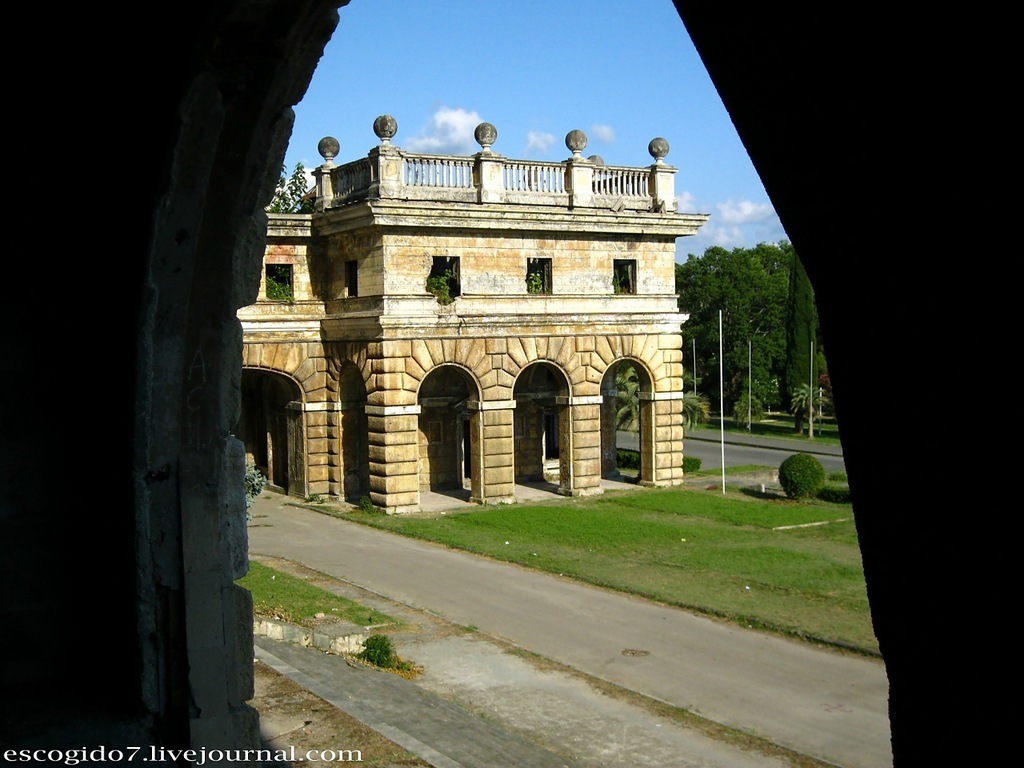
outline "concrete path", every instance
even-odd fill
[[[264,495],[253,510],[259,523],[249,527],[251,552],[286,558],[462,625],[469,625],[577,670],[689,710],[718,723],[764,737],[784,747],[848,768],[886,768],[892,764],[887,713],[887,681],[882,663],[834,653],[701,618],[676,609],[397,536],[289,505],[287,498]]]

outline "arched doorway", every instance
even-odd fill
[[[269,486],[290,495],[305,496],[304,428],[301,391],[294,381],[282,374],[262,370],[243,369],[241,379],[241,411],[236,436],[245,443],[246,457],[267,477]]]
[[[469,409],[470,403],[479,399],[477,384],[469,373],[456,365],[443,365],[429,372],[421,383],[418,398],[420,409],[418,420],[418,471],[420,491],[448,491],[469,492],[479,476],[480,470],[474,457],[477,453],[478,429],[474,427],[479,416],[478,411]]]
[[[338,470],[340,485],[339,493],[347,502],[356,503],[364,496],[369,495],[369,452],[367,419],[365,409],[367,396],[364,379],[358,367],[350,362],[344,362],[340,370],[338,378],[339,394],[340,466]]]
[[[556,484],[559,493],[572,493],[572,452],[569,401],[569,383],[564,373],[554,365],[544,362],[529,364],[521,373],[515,383],[513,397],[515,401],[514,432],[515,441],[514,462],[516,482],[548,482]]]
[[[654,481],[654,424],[651,394],[653,390],[652,379],[645,366],[634,360],[625,359],[614,362],[604,373],[601,390],[604,397],[601,410],[601,477],[612,479],[635,478],[641,483]]]

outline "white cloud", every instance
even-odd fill
[[[610,126],[601,124],[595,124],[591,126],[591,137],[603,143],[613,143],[616,139],[615,129]]]
[[[530,131],[527,133],[526,154],[529,155],[534,153],[539,154],[545,154],[555,143],[555,135],[546,132]]]
[[[692,193],[686,191],[677,193],[676,198],[678,212],[687,213],[699,212],[700,211],[695,211],[696,201]]]
[[[441,106],[436,111],[421,134],[405,141],[401,146],[412,151],[445,154],[468,155],[480,151],[480,147],[476,142],[474,136],[475,129],[482,121],[478,113],[460,108]]]
[[[731,199],[716,205],[720,215],[721,223],[737,225],[761,222],[775,216],[774,207],[769,203],[756,203],[744,200],[738,201]]]

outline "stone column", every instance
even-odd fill
[[[390,406],[366,405],[370,470],[370,498],[374,505],[389,514],[399,514],[418,511],[420,502],[418,479],[418,417],[421,409],[419,405]]]
[[[649,189],[652,199],[652,210],[664,213],[675,213],[678,206],[674,191],[674,177],[677,171],[675,167],[665,164],[663,159],[669,151],[669,144],[664,138],[654,138],[649,145],[649,152],[655,159],[655,164],[650,166]]]
[[[593,185],[594,163],[582,157],[582,149],[586,147],[587,138],[584,132],[579,130],[573,130],[568,133],[565,140],[565,144],[573,153],[572,157],[566,162],[566,190],[569,194],[569,204],[571,208],[580,207],[591,207],[593,198]]]
[[[472,484],[471,501],[483,504],[507,503],[515,500],[514,461],[514,411],[516,404],[514,400],[502,401],[469,401],[468,406],[471,413],[471,427],[474,431],[474,454],[472,458]]]
[[[665,486],[683,483],[682,461],[683,449],[682,391],[672,392],[640,393],[641,405],[641,463],[643,474],[640,485]]]
[[[565,418],[560,418],[560,431],[563,474],[559,493],[575,496],[601,493],[601,441],[601,409],[605,401],[602,395],[577,397],[556,397],[555,402],[562,408],[566,409]]]

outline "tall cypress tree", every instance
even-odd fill
[[[811,384],[811,342],[816,339],[817,320],[813,289],[803,265],[798,256],[794,254],[790,276],[787,317],[786,322],[786,360],[782,387],[785,407],[789,409],[792,393],[802,384]],[[803,412],[795,415],[795,430],[802,435],[804,417]]]

